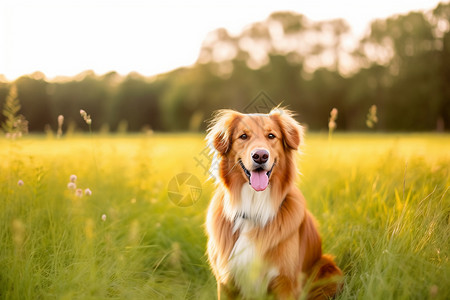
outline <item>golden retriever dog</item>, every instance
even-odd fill
[[[277,299],[296,299],[307,294],[307,299],[326,299],[334,296],[340,287],[339,278],[343,275],[330,256],[322,254],[321,240],[312,215],[307,211],[305,200],[295,183],[297,173],[296,162],[296,155],[303,138],[302,128],[294,119],[288,110],[275,108],[268,114],[244,114],[231,110],[222,110],[216,114],[208,129],[207,140],[214,154],[214,161],[217,165],[217,187],[208,209],[206,224],[208,239],[207,252],[210,264],[217,281],[219,300],[222,290],[229,298],[260,298],[271,296]]]

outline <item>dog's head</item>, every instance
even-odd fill
[[[283,180],[283,174],[286,180],[290,180],[291,174],[286,171],[293,168],[293,154],[298,149],[302,139],[302,128],[293,118],[291,113],[287,110],[275,107],[269,114],[243,114],[230,110],[222,110],[217,113],[208,130],[207,140],[212,148],[218,155],[220,159],[219,176],[226,184],[233,178],[240,182],[248,181],[254,190],[259,191],[265,190],[274,175],[278,174],[278,180]]]

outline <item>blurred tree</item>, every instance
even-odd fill
[[[181,68],[149,79],[134,72],[124,78],[113,71],[99,77],[89,70],[69,79],[47,82],[41,72],[19,78],[16,82],[24,114],[30,121],[30,129],[42,131],[46,123],[55,129],[58,115],[64,115],[66,123],[76,124],[81,129],[88,130],[78,112],[83,109],[92,116],[92,129],[109,128],[116,131],[119,126],[135,132],[149,127],[155,130],[168,131],[204,130],[207,124],[201,119],[208,119],[214,110],[226,107],[248,112],[262,90],[274,105],[281,103],[298,112],[300,121],[307,124],[311,130],[327,130],[329,112],[335,106],[339,111],[338,130],[367,130],[366,117],[368,109],[373,105],[377,105],[377,130],[441,130],[450,128],[450,3],[440,4],[431,12],[414,12],[373,21],[369,31],[354,50],[348,49],[349,27],[343,19],[315,22],[296,12],[274,12],[267,19],[249,25],[241,33],[234,35],[222,28],[212,31],[202,44],[197,63],[188,68]],[[10,84],[0,78],[0,103],[4,103]]]
[[[440,77],[441,79],[439,83],[440,84],[441,96],[442,100],[438,109],[441,112],[438,120],[437,129],[442,130],[445,128],[450,128],[450,54],[450,3],[440,3],[433,11],[435,36],[436,44],[439,60],[440,60],[438,65]]]
[[[50,100],[47,91],[48,84],[45,79],[42,73],[35,73],[29,76],[25,76],[21,77],[14,82],[17,87],[18,94],[22,107],[21,112],[29,122],[29,131],[44,131],[44,127],[49,123],[50,117]]]
[[[92,130],[99,130],[103,124],[107,122],[108,118],[105,109],[111,102],[110,96],[108,90],[108,86],[91,71],[87,71],[78,75],[72,81],[53,83],[50,89],[53,109],[51,123],[55,129],[58,115],[63,115],[68,123],[75,123],[78,129],[87,130],[86,124],[79,114],[80,109],[84,110],[92,117]]]
[[[115,102],[110,117],[112,128],[115,129],[120,121],[125,120],[128,122],[128,130],[133,131],[139,131],[148,126],[154,130],[163,130],[162,121],[160,113],[160,105],[158,101],[158,95],[161,94],[160,88],[158,82],[151,82],[139,74],[135,73],[130,73],[118,87]]]
[[[406,15],[395,16],[383,21],[378,20],[372,24],[370,35],[361,42],[365,49],[382,49],[381,53],[385,53],[385,57],[375,57],[368,51],[368,59],[377,62],[387,61],[387,68],[383,76],[389,85],[380,107],[383,123],[386,128],[397,130],[429,130],[434,128],[440,116],[440,108],[443,100],[439,89],[441,77],[439,73],[440,60],[435,45],[432,26],[423,13],[413,12]]]

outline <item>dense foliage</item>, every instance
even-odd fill
[[[450,123],[450,3],[438,5],[433,11],[411,13],[373,21],[366,35],[356,42],[351,38],[348,25],[342,20],[314,22],[295,12],[276,12],[262,22],[251,24],[237,36],[230,35],[224,28],[213,31],[204,41],[196,64],[148,79],[136,73],[123,77],[114,72],[99,76],[88,70],[76,77],[49,81],[40,73],[24,76],[13,82],[0,81],[0,104],[2,108],[12,84],[16,84],[22,108],[20,112],[29,122],[29,131],[57,130],[57,115],[63,114],[69,128],[86,128],[78,113],[82,108],[93,117],[92,130],[115,131],[139,131],[146,128],[161,131],[196,131],[205,129],[205,121],[215,109],[232,108],[250,112],[281,103],[298,112],[300,120],[314,130],[326,129],[328,112],[334,107],[339,109],[338,130],[367,130],[365,116],[373,104],[377,106],[379,115],[378,130],[449,130]]]

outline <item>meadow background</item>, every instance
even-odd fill
[[[401,1],[392,6],[393,15],[371,20],[366,30],[356,37],[346,19],[311,19],[299,9],[272,11],[262,19],[252,19],[239,31],[215,27],[197,45],[197,58],[166,73],[154,73],[160,60],[178,61],[179,55],[192,48],[189,25],[196,24],[204,30],[210,19],[230,13],[229,19],[258,10],[263,1],[219,7],[171,1],[168,5],[149,4],[145,1],[42,1],[37,4],[26,0],[1,3],[2,20],[0,68],[0,138],[0,299],[214,299],[216,283],[209,269],[205,253],[206,238],[204,228],[206,209],[214,189],[207,170],[211,162],[204,138],[208,120],[216,109],[230,108],[246,113],[265,113],[280,103],[297,113],[296,119],[307,128],[303,153],[298,159],[302,175],[297,182],[320,226],[325,252],[332,253],[345,274],[345,285],[338,299],[450,299],[450,134],[450,2],[443,2],[424,10],[395,13]],[[178,194],[195,196],[192,201],[175,202],[171,182],[180,174],[190,174],[199,181],[199,186],[182,185]],[[344,1],[359,20],[370,9],[369,2]],[[298,2],[332,11],[337,2]],[[17,75],[20,70],[36,68],[36,72]],[[148,74],[128,71],[133,68],[147,70]],[[58,72],[56,77],[48,78],[45,71]],[[164,50],[158,57],[152,50],[158,48]]]
[[[19,140],[1,140],[0,158],[0,195],[0,296],[4,299],[210,299],[215,298],[215,281],[206,262],[204,224],[206,209],[214,187],[200,161],[206,162],[204,136],[196,134],[124,135],[123,136],[75,135],[59,139],[41,136],[28,136]],[[345,286],[338,299],[448,299],[450,295],[450,198],[449,194],[450,136],[439,134],[334,134],[330,140],[327,134],[308,133],[299,163],[301,174],[298,183],[319,223],[325,252],[333,254],[345,274]],[[181,172],[188,172],[200,179],[202,191],[200,198],[192,205],[182,208],[169,200],[168,182]],[[68,187],[71,175],[77,175],[76,184],[83,192],[81,196]],[[86,188],[90,188],[91,196],[84,193]]]

